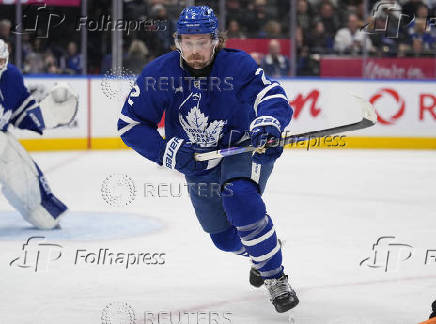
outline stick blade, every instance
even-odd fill
[[[368,121],[369,122],[374,126],[377,122],[377,115],[375,109],[371,103],[357,95],[353,94],[352,95],[357,101],[358,102],[361,109],[363,119]]]

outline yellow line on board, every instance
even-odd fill
[[[325,142],[321,141],[316,142],[316,138],[311,140],[309,150],[320,148],[327,149],[365,149],[363,148],[372,149],[436,149],[436,138],[426,137],[344,137],[342,141]],[[32,151],[74,150],[87,150],[87,138],[41,138],[39,139],[21,139],[20,141],[27,150]],[[91,149],[126,149],[127,147],[120,138],[111,137],[105,138],[91,138]],[[307,149],[308,141],[291,144],[285,147],[289,148]]]
[[[33,151],[46,151],[69,150],[83,150],[87,149],[87,138],[41,138],[39,139],[21,139],[19,140],[26,150]]]

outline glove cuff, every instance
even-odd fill
[[[184,140],[180,138],[176,137],[171,137],[166,144],[165,150],[163,154],[163,166],[164,166],[171,169],[175,169],[176,163],[176,158],[177,152],[182,144]]]
[[[250,126],[250,130],[251,132],[254,128],[264,126],[272,126],[277,128],[280,133],[281,131],[281,125],[279,121],[275,118],[271,116],[259,116],[251,122]]]

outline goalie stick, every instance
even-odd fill
[[[313,131],[287,136],[287,132],[284,132],[281,139],[272,139],[266,143],[262,149],[269,148],[267,147],[284,146],[289,144],[321,137],[328,136],[348,131],[354,131],[370,127],[376,124],[377,118],[374,107],[367,101],[357,96],[353,95],[359,102],[360,107],[362,111],[362,119],[358,122],[317,131]],[[198,161],[205,161],[253,151],[259,150],[259,148],[251,146],[239,147],[232,147],[209,152],[203,153],[196,153],[194,158]]]

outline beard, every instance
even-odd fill
[[[208,64],[208,61],[205,60],[205,57],[202,56],[197,54],[192,54],[194,55],[189,56],[187,60],[186,61],[190,67],[191,66],[194,69],[201,69],[205,68]]]

